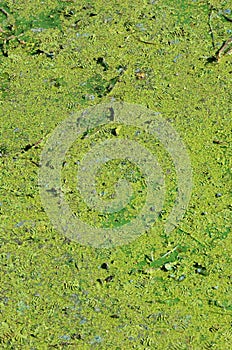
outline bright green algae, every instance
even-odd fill
[[[2,349],[45,349],[49,348],[94,349],[223,349],[232,342],[231,318],[232,314],[231,269],[231,147],[231,56],[225,55],[218,64],[209,60],[231,34],[231,23],[220,14],[225,13],[231,18],[229,1],[211,1],[212,11],[208,2],[200,1],[161,1],[112,2],[50,1],[44,2],[35,0],[30,2],[6,1],[1,5],[9,14],[0,13],[2,26],[1,53],[1,176],[0,196],[1,230],[1,318],[0,341]],[[184,218],[177,229],[169,235],[165,234],[163,224],[175,197],[175,172],[168,154],[153,140],[141,136],[141,141],[156,154],[164,170],[171,169],[167,182],[167,192],[163,213],[152,229],[128,245],[109,249],[97,249],[82,246],[63,237],[53,228],[41,204],[38,186],[38,165],[44,144],[57,125],[75,111],[113,99],[144,105],[160,113],[177,130],[188,149],[192,164],[194,180],[192,196]],[[95,142],[112,136],[111,129],[106,127],[100,134],[94,132],[86,138],[77,140],[76,146],[68,153],[67,158],[84,153]],[[133,205],[135,209],[118,219],[125,220],[136,214],[144,200],[145,185],[135,165],[137,176],[134,183],[135,196]],[[102,182],[111,195],[113,182],[107,178],[112,169],[120,177],[120,162],[112,161],[109,167],[105,166],[98,178],[98,190],[102,191]],[[67,181],[63,186],[73,210],[82,203],[69,192],[74,183]],[[133,137],[135,129],[122,127],[117,137]],[[63,172],[63,180],[72,178],[74,170],[68,163]],[[83,204],[82,218],[90,222],[95,219],[94,214],[89,215]],[[213,48],[209,24],[210,12],[214,38]],[[98,225],[110,225],[112,218],[103,222],[99,219]],[[20,36],[21,42],[14,38],[4,41],[11,35]],[[36,147],[25,149],[41,140]]]

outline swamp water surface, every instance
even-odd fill
[[[232,60],[228,39],[232,36],[232,6],[230,1],[137,1],[133,2],[71,1],[9,1],[1,1],[0,22],[0,76],[1,98],[0,112],[1,124],[0,153],[1,170],[0,177],[1,280],[0,305],[1,312],[0,343],[2,349],[228,349],[232,347],[231,232],[231,95]],[[164,225],[176,197],[176,172],[169,154],[156,138],[149,137],[134,126],[120,125],[116,123],[89,130],[82,134],[67,154],[62,169],[62,188],[71,208],[82,220],[98,227],[113,227],[123,225],[137,216],[145,201],[147,193],[146,180],[138,166],[128,160],[116,159],[105,164],[97,174],[96,190],[106,201],[115,197],[115,182],[122,177],[129,182],[133,191],[132,201],[124,211],[108,215],[89,210],[76,189],[76,165],[88,150],[102,140],[115,139],[135,139],[155,154],[165,175],[166,189],[163,208],[153,226],[128,244],[107,248],[98,248],[80,244],[59,233],[52,225],[41,202],[38,181],[41,154],[54,129],[69,116],[96,104],[121,101],[146,107],[163,117],[178,133],[185,145],[191,160],[193,179],[192,193],[185,215],[172,232],[165,232]]]

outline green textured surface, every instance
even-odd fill
[[[226,349],[232,344],[232,314],[231,263],[232,257],[231,222],[231,181],[232,57],[226,54],[219,63],[210,62],[210,58],[232,34],[232,24],[221,15],[232,17],[231,1],[113,1],[108,3],[101,1],[3,1],[0,5],[9,15],[0,12],[0,84],[1,90],[0,111],[1,125],[0,146],[1,162],[0,185],[1,274],[0,309],[1,313],[0,344],[2,349],[159,349]],[[162,114],[178,132],[188,148],[193,168],[194,186],[188,209],[179,227],[169,235],[165,235],[161,218],[151,230],[128,245],[108,250],[84,247],[61,236],[53,229],[41,204],[38,187],[38,164],[44,144],[56,126],[71,113],[113,99],[146,106]],[[93,134],[76,144],[85,151],[95,141],[110,134],[106,129],[100,134]],[[163,169],[170,169],[170,160],[163,150],[157,150]],[[172,201],[173,185],[171,179],[168,184],[169,194],[164,205],[167,212]],[[122,127],[118,136],[132,135],[135,129]],[[112,170],[106,167],[99,176],[99,191],[105,176]],[[214,37],[214,48],[209,25],[210,5],[212,5],[211,21]],[[143,181],[135,178],[137,189],[143,189]],[[72,167],[64,170],[64,178],[72,175]],[[137,211],[143,199],[141,195],[134,203]],[[25,147],[43,139],[38,145],[25,151]],[[76,205],[66,186],[71,205]],[[101,268],[102,263],[108,263],[109,270]],[[117,162],[112,162],[112,169],[117,169]],[[83,218],[93,220],[83,211]],[[108,182],[106,186],[110,190],[112,184]],[[20,42],[12,36],[19,36]]]

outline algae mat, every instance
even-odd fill
[[[231,94],[232,60],[231,55],[232,6],[230,1],[151,1],[119,2],[85,1],[16,1],[1,1],[0,8],[0,72],[1,102],[0,110],[1,126],[0,152],[1,170],[0,178],[1,282],[0,302],[1,316],[0,341],[2,349],[222,349],[232,347],[231,232]],[[192,174],[190,199],[181,219],[169,233],[165,227],[177,196],[177,173],[172,157],[159,139],[140,130],[137,125],[126,125],[115,120],[110,123],[86,129],[67,152],[61,168],[62,191],[72,211],[82,221],[102,229],[122,227],[138,216],[146,200],[149,188],[139,163],[123,156],[125,151],[103,163],[96,175],[96,192],[106,203],[116,198],[115,184],[119,183],[119,192],[127,182],[132,191],[131,202],[117,212],[107,214],[92,210],[77,191],[76,180],[78,165],[82,158],[101,142],[112,151],[111,140],[135,142],[155,155],[165,179],[165,193],[161,209],[153,225],[129,242],[117,246],[101,247],[81,243],[59,232],[49,219],[48,208],[43,205],[38,181],[41,167],[41,156],[55,130],[67,118],[100,104],[109,104],[117,102],[135,105],[153,110],[154,121],[164,120],[180,137],[190,158]],[[157,209],[151,207],[151,213]]]

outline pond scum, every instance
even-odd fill
[[[230,349],[232,344],[231,235],[231,54],[231,29],[232,10],[230,1],[151,1],[119,2],[87,1],[1,1],[0,10],[0,80],[1,94],[0,115],[1,121],[0,160],[1,164],[0,187],[1,275],[0,308],[1,312],[0,339],[1,349],[187,349]],[[89,210],[76,189],[74,162],[78,161],[93,144],[109,138],[136,138],[156,155],[166,175],[166,194],[164,207],[153,227],[130,244],[109,249],[100,249],[83,246],[59,234],[52,226],[41,203],[38,185],[38,175],[40,156],[47,139],[57,125],[72,113],[96,104],[113,100],[129,102],[146,106],[159,113],[178,131],[188,150],[193,168],[194,184],[189,205],[184,217],[173,232],[165,234],[163,224],[174,202],[176,193],[176,177],[171,158],[155,138],[150,138],[133,127],[115,124],[88,131],[79,138],[67,154],[62,171],[62,184],[64,193],[73,211],[88,222],[103,227],[122,225],[136,216],[142,206],[146,196],[146,182],[137,166],[119,159],[106,163],[97,176],[97,190],[108,198],[114,194],[113,187],[117,178],[124,177],[132,184],[134,196],[126,209],[115,215],[101,216]]]

